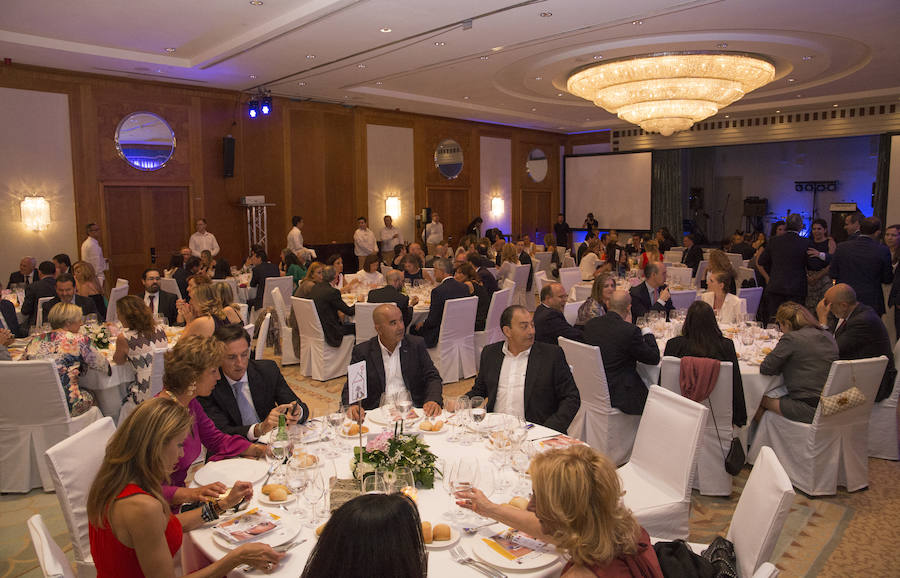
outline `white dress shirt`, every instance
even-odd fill
[[[238,390],[234,393],[237,395],[242,395],[252,408],[256,409],[249,388],[249,384],[246,372],[239,381],[233,380],[227,376],[225,376],[226,381],[233,391],[235,390],[235,384],[240,384]],[[250,425],[246,435],[249,441],[256,441],[258,437],[254,435],[256,423]]]
[[[525,418],[524,397],[525,380],[531,348],[516,355],[511,355],[507,343],[503,343],[502,350],[504,357],[498,381],[497,398],[495,402],[493,412],[498,413],[503,413]]]
[[[367,256],[377,252],[378,251],[376,238],[371,229],[361,229],[357,228],[354,233],[354,252],[356,256]]]
[[[381,243],[381,248],[382,252],[392,252],[396,245],[404,243],[402,232],[396,227],[392,227],[389,228],[385,227],[379,232],[379,236]]]
[[[197,232],[191,235],[189,242],[189,247],[191,250],[193,256],[200,257],[203,250],[209,250],[212,256],[217,256],[220,250],[219,246],[214,235],[208,231],[203,233]]]
[[[105,277],[104,273],[108,267],[98,240],[93,237],[89,236],[82,244],[81,249],[81,256],[82,260],[88,262],[93,266],[98,277],[102,282]]]
[[[298,227],[294,226],[290,231],[287,236],[287,246],[291,251],[295,253],[303,248],[303,238],[302,233]]]
[[[426,225],[423,234],[423,238],[426,244],[431,244],[435,245],[439,243],[444,239],[443,224],[439,222],[437,223],[431,222]]]
[[[600,259],[593,251],[588,251],[583,256],[579,265],[581,272],[582,280],[593,280],[598,266],[600,263]]]
[[[159,305],[159,301],[160,293],[158,292],[154,293],[144,292],[143,299],[146,305],[150,308],[153,315],[158,315]],[[153,296],[153,301],[152,306],[150,300],[150,296]]]
[[[379,338],[378,341],[381,351],[385,377],[385,394],[390,396],[406,389],[401,370],[400,355],[400,342],[395,347],[393,353],[390,353]]]

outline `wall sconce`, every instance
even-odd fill
[[[38,196],[27,196],[21,202],[21,219],[23,224],[29,229],[35,231],[43,231],[50,227],[50,207],[49,203],[44,197]]]
[[[391,195],[387,197],[385,201],[385,213],[395,219],[401,216],[401,202],[399,197]]]
[[[499,197],[492,197],[491,202],[491,215],[495,217],[499,217],[503,215],[505,209],[504,205],[505,205],[503,198],[498,196]]]

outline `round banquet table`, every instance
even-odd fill
[[[412,315],[410,323],[406,330],[409,334],[410,328],[421,322],[424,322],[427,317],[430,310],[430,299],[427,304],[421,301],[412,308]],[[350,294],[343,294],[342,297],[343,301],[348,305],[354,305],[359,301],[356,295]],[[354,323],[354,316],[346,316],[346,323]]]
[[[185,573],[193,571],[210,561],[221,558],[226,552],[213,538],[212,523],[185,534],[182,550],[182,560]],[[269,573],[258,571],[245,572],[239,568],[228,574],[230,578],[252,575],[264,575],[295,578],[300,575],[316,541],[313,529],[304,527],[294,540],[307,539],[304,543],[294,546],[276,569]],[[442,433],[421,436],[438,458],[452,461],[464,456],[477,456],[482,468],[495,467],[488,459],[492,452],[481,439],[467,446],[447,441],[448,433],[446,427]],[[417,504],[422,521],[430,521],[433,525],[446,522],[459,531],[459,526],[443,517],[450,507],[450,500],[438,478],[433,489],[418,489]],[[483,576],[473,568],[456,563],[452,558],[448,548],[428,550],[429,576],[453,578],[468,576]],[[468,555],[474,558],[473,547],[482,536],[488,536],[507,527],[496,524],[482,529],[475,535],[462,535],[458,543]],[[499,570],[510,576],[557,576],[562,568],[564,562],[560,559],[551,564],[530,572]],[[347,479],[351,477],[350,470],[351,449],[348,445],[344,456],[334,461],[338,478]],[[261,481],[254,483],[254,496],[249,506],[275,511],[280,515],[291,515],[276,507],[262,505],[258,502],[261,486]],[[528,440],[542,439],[560,433],[535,424],[529,431]],[[489,498],[495,501],[507,502],[513,495],[508,491],[498,490]],[[369,435],[375,435],[386,427],[372,423],[367,416],[365,423],[370,429]],[[295,500],[285,505],[290,511],[297,505]],[[304,511],[309,508],[307,504],[299,497]],[[462,525],[471,526],[475,523],[470,519]],[[317,453],[314,445],[308,449],[313,453]]]

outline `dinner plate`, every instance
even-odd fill
[[[380,425],[388,425],[393,423],[385,413],[383,409],[380,407],[366,413],[366,417],[374,423]],[[404,420],[404,427],[408,427],[415,424],[420,419],[423,417],[424,413],[421,408],[412,408],[417,417],[415,418],[408,418]]]
[[[359,433],[350,434],[346,433],[346,428],[342,425],[338,430],[338,435],[343,438],[350,439],[359,439]],[[363,438],[366,438],[369,434],[373,432],[372,428],[364,425],[363,427],[367,427],[369,431],[365,431],[362,435]]]
[[[448,431],[449,427],[445,419],[443,425],[440,430],[436,431],[428,430],[422,430],[420,426],[424,422],[420,421],[415,427],[414,430],[418,433],[426,435],[439,435],[444,433]]]
[[[430,544],[425,544],[426,549],[431,550],[441,550],[446,549],[454,545],[459,541],[461,536],[459,531],[451,526],[451,533],[450,540],[442,541],[434,541]]]
[[[556,562],[559,558],[558,554],[542,553],[535,555],[530,555],[522,559],[511,560],[502,556],[489,546],[481,539],[477,539],[473,544],[472,550],[475,556],[484,562],[492,566],[506,570],[517,571],[530,571],[545,567]]]
[[[259,503],[268,506],[278,506],[290,503],[296,499],[296,495],[292,493],[289,493],[287,499],[280,501],[276,501],[269,499],[269,496],[260,493],[258,496]]]
[[[259,482],[266,476],[268,469],[268,463],[264,460],[255,460],[244,458],[235,458],[226,460],[209,462],[195,472],[194,477],[194,483],[200,486],[221,482],[230,489],[236,481],[245,481],[253,483]]]
[[[275,530],[266,534],[255,540],[249,540],[239,543],[234,543],[214,532],[212,534],[214,542],[223,549],[232,550],[244,544],[254,542],[267,544],[273,547],[279,546],[292,540],[300,533],[303,528],[302,520],[295,516],[291,515],[286,515],[283,510],[272,511],[276,515],[280,517],[281,521],[281,525]],[[261,511],[267,511],[269,510],[261,507]]]

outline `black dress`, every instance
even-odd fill
[[[474,290],[473,295],[478,297],[475,324],[475,331],[483,331],[486,325],[486,321],[492,297],[491,292],[482,284],[473,282],[472,285]]]

